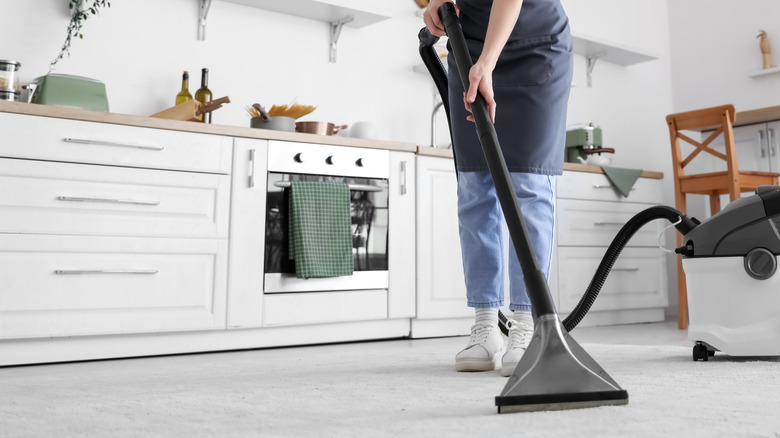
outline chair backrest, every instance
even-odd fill
[[[671,114],[666,117],[669,128],[672,150],[673,163],[675,178],[686,175],[684,168],[697,156],[703,151],[709,154],[725,161],[728,173],[732,176],[738,172],[737,157],[733,136],[733,123],[735,119],[735,109],[733,105],[725,105],[680,113]],[[715,129],[707,138],[700,142],[691,138],[679,131],[692,130],[704,131]],[[713,150],[709,145],[720,135],[724,135],[725,153]],[[680,143],[680,139],[696,147],[687,157],[683,158]]]

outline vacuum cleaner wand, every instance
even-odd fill
[[[490,120],[484,100],[478,93],[475,103],[471,107],[477,131],[505,218],[509,232],[523,271],[529,297],[536,316],[534,334],[529,346],[500,395],[496,397],[495,403],[499,413],[567,409],[628,403],[628,395],[570,336],[563,327],[557,315],[544,272],[539,269],[499,144],[495,129]],[[439,12],[447,34],[462,83],[467,90],[469,83],[469,71],[473,64],[454,5],[447,1],[440,7]],[[433,45],[437,40],[421,30],[420,39],[422,45]],[[441,76],[431,71],[435,81]],[[433,63],[425,62],[429,69]],[[442,90],[441,84],[436,85]]]

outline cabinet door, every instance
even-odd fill
[[[389,226],[388,235],[388,269],[389,273],[388,296],[388,318],[392,319],[415,316],[415,240],[416,236],[415,227],[415,157],[413,153],[392,151],[390,155],[390,168],[388,190]]]
[[[668,297],[666,283],[666,267],[664,254],[656,249],[646,248],[625,248],[616,262],[591,310],[600,311],[652,308],[662,308],[668,306]],[[558,257],[560,306],[559,311],[567,313],[572,311],[581,298],[593,276],[607,248],[591,247],[558,247]]]
[[[226,136],[185,132],[173,130],[145,128],[108,123],[101,123],[17,114],[1,113],[0,118],[4,137],[0,145],[0,156],[30,159],[85,163],[155,169],[162,169],[210,173],[228,174],[230,169],[230,146],[232,139]]]
[[[223,239],[181,239],[0,233],[0,338],[48,337],[223,329],[225,325],[225,306],[227,242]]]
[[[474,312],[466,306],[466,292],[462,266],[462,259],[458,228],[457,207],[457,183],[455,169],[451,159],[417,156],[417,319],[469,317]]]
[[[11,188],[0,192],[0,231],[17,233],[206,238],[226,238],[228,230],[229,176],[225,175],[65,163],[57,162],[0,158],[0,187]]]
[[[769,157],[771,153],[767,146],[767,133],[765,124],[758,124],[735,127],[733,131],[738,165],[740,170],[770,171],[770,161]],[[689,166],[685,169],[688,174],[707,172],[722,171],[726,170],[726,163],[722,160],[703,152],[693,160]],[[709,146],[717,152],[725,153],[725,149],[723,136],[719,135]],[[706,139],[712,132],[702,132],[702,140]],[[683,157],[688,156],[683,149]]]
[[[228,327],[258,327],[262,325],[263,279],[264,261],[264,242],[266,195],[267,141],[236,138],[234,142],[230,230],[228,312]]]

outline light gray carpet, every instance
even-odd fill
[[[643,346],[583,344],[587,351],[630,393],[629,405],[554,412],[496,414],[494,399],[506,381],[497,371],[484,373],[455,373],[452,365],[454,353],[465,344],[465,337],[428,340],[378,342],[323,346],[0,369],[0,437],[49,436],[265,436],[296,437],[322,436],[345,437],[405,436],[542,437],[560,436],[583,437],[780,437],[780,362],[775,358],[744,360],[718,356],[709,362],[692,362],[690,348],[673,346]]]

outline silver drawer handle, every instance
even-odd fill
[[[145,270],[123,269],[112,269],[110,270],[55,270],[54,273],[58,275],[78,275],[101,274],[122,274],[145,275],[154,275],[159,272],[156,270]]]
[[[255,149],[250,149],[249,154],[248,187],[252,189],[255,185]]]
[[[625,224],[626,223],[620,222],[598,221],[594,221],[593,225],[598,226],[621,226]]]
[[[139,205],[156,206],[161,203],[158,201],[129,200],[123,199],[97,198],[63,196],[58,196],[57,200],[61,201],[78,202],[106,203]]]
[[[595,189],[613,189],[613,186],[611,185],[601,185],[598,184],[591,186]],[[636,190],[635,186],[630,189],[632,191]]]
[[[348,184],[349,189],[352,191],[378,192],[380,192],[384,190],[380,187],[370,185],[356,184]],[[274,182],[274,186],[281,188],[287,188],[291,187],[291,182],[287,181],[278,181]]]
[[[72,138],[63,138],[63,141],[70,143],[74,143],[96,145],[100,145],[116,147],[121,147],[138,149],[156,151],[161,151],[165,148],[161,146],[155,146],[141,145],[120,143],[107,141],[97,140],[80,139]]]
[[[635,268],[612,268],[612,271],[621,271],[634,272],[639,271],[640,268],[639,268],[633,267]]]
[[[407,162],[403,160],[400,164],[401,179],[400,194],[404,196],[407,192]]]

